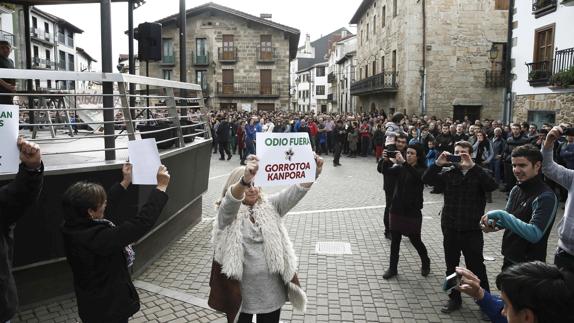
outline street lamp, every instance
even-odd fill
[[[497,45],[493,43],[489,51],[489,57],[492,62],[494,62],[498,56],[499,51]]]

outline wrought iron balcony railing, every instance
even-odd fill
[[[553,60],[549,60],[537,62],[527,63],[528,73],[528,80],[531,86],[539,86],[548,85],[552,75],[568,70],[574,66],[574,47],[556,51]]]
[[[203,53],[205,54],[194,54],[192,51],[192,59],[193,65],[198,66],[207,66],[211,63],[210,59],[210,55],[207,51]]]
[[[271,83],[249,82],[218,82],[216,92],[217,96],[222,97],[268,97],[268,98],[280,96],[281,87],[280,83]]]
[[[555,11],[557,7],[557,0],[533,0],[532,9],[532,11],[536,18]]]
[[[267,46],[257,46],[257,61],[260,63],[271,63],[275,62],[276,56],[276,48]]]
[[[161,64],[164,65],[174,65],[175,63],[175,55],[163,55],[162,57]]]
[[[328,81],[329,83],[333,83],[336,82],[336,76],[334,72],[330,72],[328,75]]]
[[[14,35],[8,32],[1,30],[0,31],[0,40],[9,42],[12,45],[14,45]]]
[[[38,29],[40,28],[36,28],[31,30],[31,36],[35,39],[40,41],[45,42],[52,44],[54,42],[53,35],[50,33],[44,30]]]
[[[351,84],[351,95],[356,95],[372,93],[395,92],[398,90],[398,72],[383,72],[362,80],[360,80]]]
[[[505,71],[501,70],[488,70],[486,71],[485,72],[485,87],[501,87],[505,86]]]
[[[234,63],[237,61],[238,55],[237,47],[219,47],[218,50],[218,60],[223,63]]]
[[[33,57],[32,63],[34,68],[49,69],[55,69],[56,65],[57,64],[53,61],[37,57]]]

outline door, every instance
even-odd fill
[[[481,107],[479,106],[454,106],[453,113],[453,120],[457,120],[461,121],[465,119],[465,116],[468,117],[469,121],[473,123],[476,121],[474,120],[479,120],[480,118],[480,111]]]
[[[275,110],[275,106],[274,103],[257,103],[257,111],[260,112],[262,111],[267,112],[272,112]]]
[[[260,56],[261,60],[268,61],[273,59],[272,46],[272,39],[271,35],[261,35],[260,38]]]
[[[272,77],[272,70],[268,69],[266,70],[262,69],[261,71],[260,69],[260,94],[263,95],[271,95],[272,93],[272,81],[271,83]]]
[[[223,90],[222,88],[223,94],[233,94],[234,92],[234,70],[226,69],[228,70],[223,70]]]
[[[223,50],[222,48],[223,54],[223,60],[235,60],[234,39],[234,35],[223,35]]]
[[[235,103],[220,103],[220,108],[221,110],[232,111],[237,111],[237,104]]]

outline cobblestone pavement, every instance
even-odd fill
[[[304,314],[294,311],[289,303],[283,307],[281,318],[283,322],[480,322],[478,308],[471,299],[465,296],[462,310],[449,315],[441,313],[440,308],[447,297],[440,288],[445,275],[439,212],[442,206],[442,195],[430,195],[426,189],[422,236],[432,261],[430,275],[425,278],[420,275],[420,259],[407,238],[402,241],[398,278],[386,281],[381,277],[388,265],[390,242],[382,237],[384,197],[381,175],[377,173],[374,158],[342,158],[343,167],[333,168],[331,157],[326,157],[325,169],[319,180],[303,200],[287,215],[285,222],[299,258],[300,279],[309,299],[308,311]],[[208,285],[212,253],[210,236],[215,210],[213,204],[218,197],[229,172],[239,164],[236,157],[229,161],[218,161],[218,155],[212,155],[209,188],[204,198],[203,220],[179,239],[140,276],[136,280],[142,303],[142,309],[130,322],[225,322],[223,315],[207,308],[206,301],[209,291]],[[61,300],[22,309],[13,322],[77,322],[75,299],[70,296]],[[486,264],[492,288],[495,288],[494,280],[502,264],[500,249],[502,233],[485,234],[485,250]],[[316,242],[338,241],[351,243],[352,254],[340,255],[318,255],[315,251]],[[504,194],[495,192],[494,203],[487,205],[487,209],[503,208],[505,203]],[[549,262],[557,241],[556,230],[554,227],[549,240]],[[556,223],[563,214],[561,208]],[[278,189],[264,189],[268,193]]]

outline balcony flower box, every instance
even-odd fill
[[[564,88],[572,86],[574,86],[574,66],[566,70],[559,72],[556,73],[550,78],[549,83],[558,88]]]

